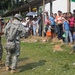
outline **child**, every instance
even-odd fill
[[[49,26],[47,31],[46,34],[46,39],[47,41],[51,39],[51,26]]]
[[[71,30],[70,32],[70,27],[68,22],[68,18],[66,16],[65,19],[63,23],[63,30],[65,34],[65,42],[68,43],[70,38],[70,43],[72,43],[73,42],[72,37]],[[69,36],[69,40],[68,38]]]

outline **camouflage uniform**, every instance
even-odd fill
[[[15,41],[15,52],[10,52],[7,50],[6,49],[7,54],[6,57],[6,61],[5,66],[10,66],[11,63],[11,69],[14,70],[16,69],[18,60],[18,56],[20,55],[20,35],[22,35],[24,31],[24,28],[20,21],[16,19],[15,19],[11,22],[14,23],[16,25],[20,26],[19,27],[16,34],[14,41]],[[8,23],[5,28],[4,31],[5,36],[8,42],[9,35],[8,37],[7,31],[8,32],[7,30],[8,26],[12,23]],[[11,60],[12,58],[12,62]],[[11,35],[12,35],[12,34],[11,33]]]

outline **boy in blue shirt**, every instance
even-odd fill
[[[70,38],[70,43],[74,42],[73,41],[72,36],[70,29],[69,23],[68,22],[68,18],[66,16],[65,19],[63,23],[63,30],[65,34],[65,42],[68,43],[69,41]],[[69,40],[68,38],[69,36]]]

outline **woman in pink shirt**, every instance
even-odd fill
[[[73,17],[71,12],[69,12],[67,16],[68,16],[69,26],[70,24],[70,30],[73,35],[74,29],[74,17]]]

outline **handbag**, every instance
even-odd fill
[[[65,31],[62,36],[64,39],[66,36]]]

